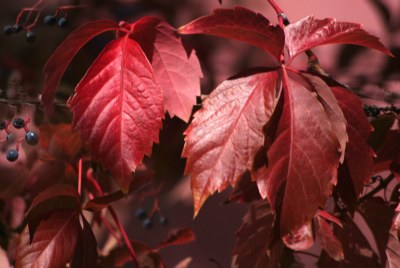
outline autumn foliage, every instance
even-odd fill
[[[377,38],[364,30],[359,24],[309,16],[292,23],[273,1],[269,1],[278,14],[279,24],[275,25],[262,15],[243,7],[220,9],[177,28],[156,17],[144,17],[134,22],[92,21],[74,30],[54,52],[44,67],[44,85],[41,101],[48,115],[54,114],[54,98],[62,76],[79,50],[95,37],[111,30],[116,34],[93,62],[67,102],[72,118],[73,132],[67,127],[68,145],[53,140],[64,132],[50,126],[40,128],[43,138],[39,146],[51,152],[40,157],[63,165],[63,175],[67,167],[78,165],[77,177],[78,188],[69,184],[53,184],[37,191],[26,215],[26,226],[21,233],[15,255],[16,267],[111,267],[121,267],[130,260],[140,267],[165,267],[158,253],[160,248],[190,242],[196,238],[190,228],[174,229],[160,245],[152,247],[128,238],[111,204],[129,195],[141,196],[151,177],[151,172],[143,163],[144,156],[151,156],[153,144],[159,142],[159,134],[166,113],[187,122],[182,157],[186,158],[185,174],[190,175],[195,217],[211,194],[233,188],[227,202],[245,202],[250,204],[237,235],[237,242],[233,252],[232,267],[297,267],[301,262],[296,254],[310,249],[316,241],[322,250],[318,256],[318,265],[322,267],[386,267],[397,267],[400,263],[399,220],[397,215],[398,193],[396,187],[389,201],[374,194],[388,186],[395,177],[399,180],[400,151],[399,115],[390,111],[372,121],[365,113],[362,102],[356,93],[324,71],[312,49],[326,44],[350,44],[366,47],[394,57]],[[245,42],[262,50],[274,60],[274,65],[243,70],[224,81],[207,96],[201,95],[200,82],[203,74],[195,51],[182,42],[181,35],[210,35]],[[98,255],[96,238],[92,230],[93,223],[108,225],[111,218],[115,225],[121,242],[105,256]],[[361,215],[376,244],[377,251],[372,247],[355,218]],[[293,60],[302,53],[307,54],[307,71],[292,67]],[[101,182],[100,177],[116,182],[121,190],[107,192]],[[202,107],[192,114],[192,109],[200,98]],[[381,178],[372,190],[366,192],[366,187],[376,182],[377,178]],[[105,211],[109,212],[110,220],[104,217]],[[88,220],[89,211],[94,216]],[[153,213],[159,210],[156,204]]]

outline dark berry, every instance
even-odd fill
[[[142,208],[138,208],[135,213],[135,217],[140,220],[144,220],[142,219],[146,218],[147,214],[146,210],[145,210]]]
[[[18,33],[22,31],[23,29],[23,27],[17,24],[16,24],[12,26],[12,32],[14,33]]]
[[[1,121],[0,124],[0,130],[4,130],[7,126],[7,122],[5,121]]]
[[[164,226],[168,225],[168,218],[167,218],[163,216],[161,216],[159,220],[160,224]]]
[[[32,43],[36,40],[36,36],[34,32],[30,31],[31,32],[27,32],[26,35],[26,40],[28,43]]]
[[[62,28],[66,27],[68,25],[68,21],[65,17],[61,17],[58,21],[58,26]]]
[[[16,135],[12,133],[8,133],[10,134],[7,134],[7,142],[11,144],[15,142],[17,139]]]
[[[44,24],[49,25],[54,25],[56,22],[56,17],[52,15],[46,15],[43,20]]]
[[[6,157],[8,161],[13,162],[17,160],[19,155],[18,151],[14,149],[10,149],[12,150],[8,150],[6,154]]]
[[[17,129],[23,128],[25,123],[25,120],[21,118],[14,118],[12,122],[13,126]]]
[[[10,25],[6,25],[3,30],[3,33],[6,35],[11,35],[13,32],[13,27]]]
[[[29,145],[36,145],[38,143],[39,139],[39,138],[38,134],[32,131],[31,131],[27,132],[27,133],[25,137],[26,140]]]
[[[153,227],[153,223],[151,219],[147,218],[143,221],[142,226],[146,229],[151,229]]]

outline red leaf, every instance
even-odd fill
[[[96,267],[98,255],[97,250],[97,243],[91,227],[86,219],[82,214],[83,229],[79,229],[76,246],[70,266],[73,268],[76,267]]]
[[[337,261],[341,261],[344,260],[344,256],[343,249],[341,244],[336,237],[333,232],[331,226],[326,220],[321,217],[318,216],[316,220],[316,235],[319,242],[321,246],[330,257]]]
[[[167,23],[158,18],[152,17],[145,17],[133,24],[134,31],[130,36],[138,41],[152,65],[156,79],[163,92],[164,102],[164,109],[170,113],[171,117],[176,116],[188,123],[192,111],[192,107],[196,104],[196,96],[200,96],[200,83],[199,79],[203,76],[198,59],[193,50],[189,58],[174,28]]]
[[[362,215],[366,222],[372,233],[377,247],[379,252],[381,265],[384,266],[386,262],[386,256],[385,252],[386,250],[389,237],[389,233],[392,225],[392,221],[395,213],[395,207],[387,204],[383,199],[378,197],[374,197],[367,200],[361,203],[358,207],[358,212]]]
[[[302,76],[306,78],[309,83],[317,94],[321,103],[329,118],[335,134],[340,144],[340,163],[343,163],[345,155],[346,146],[349,140],[346,124],[347,124],[346,120],[341,108],[340,108],[337,100],[331,90],[325,82],[320,78],[314,75],[303,73],[302,72]]]
[[[141,162],[145,154],[150,156],[153,142],[158,142],[159,130],[162,125],[161,121],[163,117],[162,93],[155,81],[151,66],[138,44],[126,36],[110,43],[102,52],[89,69],[85,76],[75,89],[75,95],[68,101],[73,115],[73,123],[75,128],[80,131],[82,138],[88,141],[94,157],[102,161],[105,167],[110,170],[115,179],[123,191],[127,191],[131,180],[131,174]]]
[[[267,72],[225,81],[213,91],[205,101],[201,110],[195,113],[193,121],[186,131],[185,145],[182,155],[187,157],[186,172],[192,175],[191,183],[194,199],[194,214],[196,215],[208,196],[217,190],[222,192],[229,184],[235,185],[246,170],[251,168],[253,159],[258,150],[262,147],[264,140],[263,127],[268,121],[274,109],[276,102],[275,95],[277,72]]]
[[[259,189],[263,197],[267,196],[273,208],[278,210],[281,202],[280,197],[283,193],[283,199],[281,215],[281,234],[284,235],[292,231],[296,231],[303,225],[309,222],[314,216],[318,208],[324,206],[327,197],[331,194],[332,186],[336,184],[339,159],[338,153],[339,143],[331,126],[329,118],[316,96],[301,84],[289,77],[284,68],[283,85],[284,105],[282,115],[278,126],[277,137],[267,153],[268,159],[269,174],[265,178],[264,188]]]
[[[363,189],[365,184],[369,183],[371,177],[373,152],[368,143],[368,139],[371,133],[372,129],[367,118],[364,113],[360,99],[346,88],[337,85],[330,88],[338,101],[340,107],[347,121],[347,130],[349,138],[349,142],[346,149],[345,159],[345,163],[348,173],[343,177],[339,177],[338,189],[341,189],[342,180],[351,180],[350,184],[345,184],[347,188],[352,187],[354,190],[354,194],[353,203],[357,200]]]
[[[307,223],[299,228],[299,229],[293,232],[291,232],[285,235],[282,239],[285,245],[289,248],[295,251],[305,251],[309,249],[313,245],[314,241],[313,232],[312,228],[311,223]]]
[[[195,235],[192,230],[188,227],[184,227],[186,228],[175,229],[171,230],[167,235],[163,242],[162,242],[157,246],[157,250],[158,249],[170,246],[177,245],[185,244],[191,242],[195,240]]]
[[[292,59],[302,52],[320,45],[329,44],[351,44],[363,46],[378,50],[390,56],[394,56],[387,50],[377,37],[371,35],[362,29],[360,24],[345,22],[339,22],[334,19],[329,18],[321,20],[316,19],[312,16],[307,17],[302,19],[285,27],[285,46],[288,52],[289,57]]]
[[[389,233],[389,237],[386,250],[386,254],[388,261],[388,265],[386,265],[390,268],[399,268],[400,266],[400,243],[396,232],[392,231]]]
[[[259,47],[273,55],[275,59],[279,62],[284,45],[284,31],[278,26],[273,26],[263,15],[254,13],[253,11],[241,7],[237,7],[233,9],[216,9],[212,15],[201,17],[178,29],[178,32],[182,34],[206,34],[229,38],[246,42]]]
[[[257,185],[252,179],[250,173],[251,172],[246,172],[232,190],[227,198],[224,202],[224,204],[230,203],[233,202],[240,202],[251,203],[252,201],[259,200],[261,197],[258,190]]]
[[[56,184],[39,193],[34,199],[27,213],[27,221],[29,228],[29,233],[32,241],[36,232],[37,227],[43,220],[47,219],[50,214],[56,211],[61,210],[67,209],[69,210],[80,211],[80,204],[79,195],[76,189],[70,185],[64,184]]]
[[[82,47],[94,37],[104,32],[118,29],[118,24],[109,20],[98,20],[85,24],[74,31],[65,39],[61,45],[59,45],[47,62],[43,70],[44,76],[44,86],[42,96],[42,102],[47,111],[52,112],[54,108],[53,108],[55,93],[56,91],[62,76],[73,58]]]
[[[266,201],[262,200],[254,204],[244,216],[242,225],[236,234],[237,238],[233,253],[233,263],[232,267],[244,268],[245,267],[259,268],[270,267],[276,267],[270,263],[272,262],[267,254],[267,247],[270,236],[272,236],[275,217]]]
[[[21,235],[19,240],[16,252],[16,268],[28,267],[37,268],[65,267],[66,263],[70,261],[75,247],[80,226],[78,212],[65,210],[55,212],[46,220],[42,221],[38,227],[37,232],[31,244],[28,229],[26,227]]]
[[[328,268],[341,268],[345,267],[364,268],[370,268],[383,267],[379,264],[377,256],[372,249],[368,241],[360,230],[350,217],[347,215],[340,219],[343,224],[343,228],[333,224],[334,233],[337,238],[342,245],[343,249],[344,257],[345,257],[344,261],[338,262],[331,258],[323,251],[318,262],[319,266],[317,267]]]

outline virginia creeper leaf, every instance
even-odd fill
[[[340,243],[342,244],[344,256],[344,260],[339,262],[328,256],[328,254],[323,250],[321,254],[318,263],[318,267],[325,268],[373,268],[382,267],[379,263],[377,254],[375,254],[368,241],[358,227],[350,217],[347,215],[340,219],[343,225],[343,228],[333,224],[334,233]]]
[[[266,201],[262,200],[253,204],[243,218],[243,222],[240,228],[236,233],[237,237],[236,245],[235,245],[233,253],[233,267],[243,268],[246,267],[262,268],[275,266],[271,264],[271,261],[267,253],[267,249],[269,237],[272,235],[275,217],[271,209]]]
[[[76,245],[71,263],[72,268],[78,267],[76,268],[83,267],[96,267],[98,255],[97,250],[97,243],[91,227],[89,223],[83,215],[81,215],[82,220],[83,224],[83,229],[79,229]]]
[[[343,163],[345,155],[345,150],[349,139],[346,127],[347,122],[343,113],[339,105],[337,100],[331,90],[325,82],[320,78],[314,75],[311,75],[306,73],[302,73],[302,76],[306,78],[313,90],[318,94],[319,100],[323,106],[329,118],[334,131],[338,140],[340,144],[340,163]]]
[[[79,219],[79,212],[68,210],[62,210],[53,213],[49,218],[41,222],[31,243],[28,228],[26,227],[20,237],[16,252],[16,268],[30,267],[35,268],[65,267],[66,263],[70,261],[75,247],[80,226]]]
[[[41,192],[34,198],[30,207],[27,213],[27,221],[29,228],[30,239],[33,240],[38,225],[52,213],[59,210],[67,209],[71,210],[80,211],[80,205],[79,194],[76,189],[72,186],[67,184],[56,184]]]
[[[372,233],[378,249],[380,257],[380,262],[383,267],[386,262],[386,256],[385,252],[387,247],[389,237],[389,233],[392,225],[392,221],[395,213],[395,206],[391,206],[385,202],[382,198],[378,197],[373,197],[361,203],[358,207],[358,212],[362,215],[366,222]]]
[[[342,182],[344,180],[350,181],[350,184],[345,183],[345,187],[354,189],[354,196],[351,203],[347,202],[350,207],[354,205],[360,194],[361,194],[365,184],[369,183],[372,169],[373,158],[373,152],[368,143],[368,139],[371,133],[372,128],[367,118],[364,113],[360,99],[353,93],[347,89],[341,86],[336,85],[330,87],[338,102],[347,122],[347,130],[349,138],[349,142],[347,145],[345,157],[345,165],[348,172],[344,173],[341,172],[342,177],[339,177],[338,188],[340,195]],[[345,202],[346,198],[342,197]],[[349,189],[345,189],[345,191],[349,191]]]
[[[199,79],[203,76],[198,59],[193,50],[189,58],[177,34],[175,29],[167,23],[158,18],[152,17],[145,17],[133,24],[134,30],[131,35],[141,46],[152,65],[155,77],[159,85],[163,92],[164,102],[164,108],[172,117],[176,115],[187,123],[190,117],[193,105],[196,105],[196,96],[200,96],[200,83]]]
[[[56,91],[62,76],[73,58],[82,47],[94,37],[104,32],[118,29],[118,24],[109,20],[97,20],[86,24],[73,31],[57,48],[47,62],[43,70],[44,76],[44,86],[42,96],[42,103],[48,112],[53,112],[54,106],[53,108],[55,93]]]
[[[390,56],[394,56],[387,50],[377,37],[371,35],[362,29],[362,25],[348,22],[339,22],[334,19],[329,18],[321,20],[316,19],[312,16],[307,17],[302,19],[285,27],[285,44],[289,57],[292,58],[305,51],[320,45],[329,44],[351,44],[363,46],[378,50]]]
[[[229,38],[249,43],[262,49],[271,54],[279,62],[280,56],[283,50],[284,44],[284,31],[278,26],[274,26],[270,24],[269,20],[262,15],[242,7],[237,7],[233,9],[216,9],[212,15],[205,16],[201,17],[178,29],[178,32],[182,34],[206,34]]]
[[[331,225],[324,219],[322,217],[318,216],[317,218],[316,216],[316,236],[321,246],[326,253],[332,258],[337,261],[341,261],[344,260],[344,256],[343,249],[341,244],[338,240],[333,232]]]
[[[155,81],[154,75],[150,64],[137,42],[126,36],[110,43],[100,54],[76,88],[75,94],[68,102],[73,115],[73,124],[75,129],[79,130],[83,139],[88,141],[95,159],[101,160],[106,168],[110,171],[123,191],[128,191],[131,174],[141,162],[145,154],[150,156],[153,142],[158,142],[159,130],[162,125],[161,121],[163,117],[162,93]]]
[[[185,132],[185,145],[182,155],[188,158],[185,172],[192,174],[191,183],[194,199],[194,211],[195,217],[209,195],[215,192],[224,190],[229,184],[235,185],[246,170],[251,169],[253,158],[264,142],[263,127],[268,121],[274,109],[276,102],[275,93],[277,84],[276,80],[278,76],[278,72],[265,72],[231,80],[227,80],[215,89],[203,103],[203,108],[195,113],[193,121]]]
[[[281,234],[284,235],[297,230],[313,218],[318,208],[324,206],[327,197],[331,194],[332,186],[336,184],[339,159],[338,151],[339,143],[332,127],[328,116],[315,95],[297,81],[289,77],[284,68],[283,84],[284,88],[283,92],[284,102],[283,111],[278,125],[277,138],[267,152],[268,160],[268,175],[264,177],[265,182],[259,192],[265,199],[266,195],[275,210],[281,210]],[[279,197],[283,194],[283,200]]]
[[[400,266],[400,244],[398,236],[396,231],[391,230],[389,234],[389,236],[386,250],[385,252],[387,257],[388,265],[389,268],[399,268]]]

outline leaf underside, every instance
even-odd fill
[[[208,196],[217,190],[222,192],[229,184],[235,185],[244,172],[251,167],[254,156],[262,145],[264,140],[263,127],[267,122],[273,111],[276,103],[275,95],[278,72],[266,72],[232,80],[227,80],[214,90],[203,104],[203,108],[195,114],[192,123],[186,131],[185,145],[182,155],[187,157],[186,172],[191,174],[191,184],[194,200],[194,210],[196,215]]]

